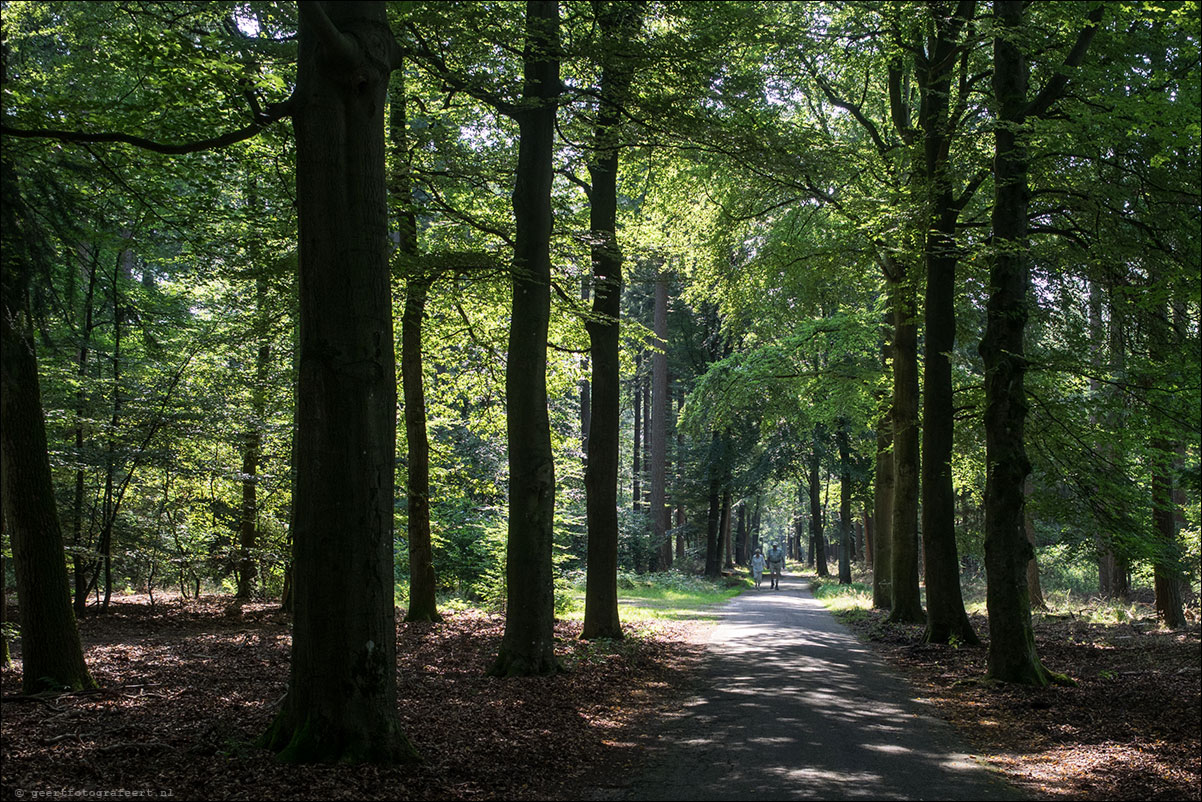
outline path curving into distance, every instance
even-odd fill
[[[1021,800],[1024,796],[970,756],[951,725],[937,718],[931,708],[916,700],[914,690],[842,625],[810,594],[808,578],[786,575],[777,591],[765,586],[746,591],[719,608],[720,621],[711,633],[700,690],[649,738],[642,772],[628,777],[608,777],[606,786],[595,789],[594,800]]]

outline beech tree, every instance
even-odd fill
[[[1053,678],[1039,660],[1034,640],[1026,573],[1032,550],[1024,529],[1024,483],[1030,468],[1024,437],[1026,411],[1024,337],[1030,289],[1028,257],[1028,146],[1026,141],[1028,118],[1045,113],[1063,92],[1069,78],[1064,70],[1057,72],[1034,99],[1030,97],[1023,4],[1017,0],[1000,0],[995,5],[994,69],[992,83],[998,110],[995,138],[993,248],[987,326],[979,346],[986,374],[985,423],[988,473],[985,502],[985,548],[988,583],[987,600],[990,623],[989,675],[995,679],[1044,686]],[[1101,9],[1094,11],[1065,60],[1065,69],[1078,65],[1084,57],[1101,16]]]
[[[510,473],[507,555],[507,612],[505,633],[491,673],[506,676],[554,673],[561,668],[554,654],[554,591],[551,560],[554,520],[554,467],[547,410],[546,371],[547,332],[550,312],[551,268],[550,256],[552,160],[560,85],[559,74],[559,12],[557,0],[529,0],[526,5],[526,39],[523,53],[524,95],[512,114],[520,128],[519,157],[513,199],[516,234],[512,279],[512,311],[506,379],[507,415]]]
[[[2,272],[3,303],[0,314],[0,499],[13,549],[18,596],[21,611],[22,687],[26,693],[64,689],[78,690],[97,687],[85,663],[70,599],[61,530],[52,484],[34,341],[35,326],[30,314],[29,287],[38,260],[44,256],[36,251],[40,240],[35,222],[27,217],[15,173],[7,160],[0,162],[3,201]]]
[[[589,165],[591,184],[589,194],[593,288],[593,315],[586,323],[590,339],[591,380],[586,448],[587,458],[585,478],[588,536],[588,564],[582,638],[622,638],[617,595],[618,539],[617,493],[618,483],[620,419],[620,323],[623,255],[617,237],[617,182],[620,162],[621,122],[634,71],[629,47],[642,22],[643,2],[595,2],[594,7],[601,34],[600,47],[601,72],[594,133],[594,150]]]

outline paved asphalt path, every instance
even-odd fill
[[[950,725],[939,719],[885,663],[873,655],[810,594],[807,579],[786,575],[777,591],[767,585],[746,591],[719,608],[720,621],[708,641],[705,674],[698,691],[679,714],[666,719],[650,742],[642,775],[622,778],[609,776],[611,784],[594,792],[597,800],[1021,800],[1023,796],[973,759]]]

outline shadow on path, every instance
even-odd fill
[[[641,776],[613,779],[613,786],[597,789],[595,800],[747,800],[836,799],[1017,800],[1023,797],[967,754],[950,725],[936,718],[905,683],[842,626],[810,595],[807,579],[786,575],[779,590],[752,588],[724,605],[707,647],[707,661],[701,690],[655,734],[647,753],[647,764]]]

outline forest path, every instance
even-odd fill
[[[914,691],[829,613],[809,592],[809,578],[786,574],[778,591],[765,585],[742,593],[718,609],[720,620],[708,639],[705,670],[697,694],[649,736],[643,773],[630,777],[607,776],[607,787],[596,788],[594,800],[747,800],[840,799],[1020,800],[1023,796],[969,756],[951,726],[914,698]]]

